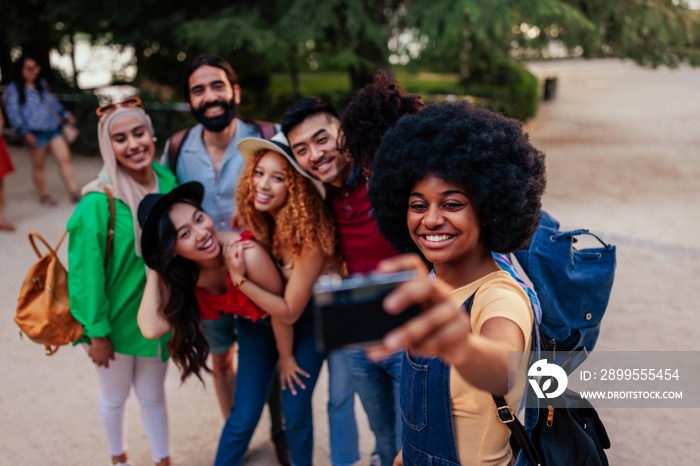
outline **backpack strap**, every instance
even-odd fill
[[[176,169],[179,156],[182,145],[188,134],[191,128],[186,128],[177,132],[171,136],[168,151],[168,158],[169,166],[172,172],[176,174]]]
[[[108,196],[110,212],[110,219],[107,236],[107,243],[105,256],[104,261],[104,267],[106,268],[109,256],[111,251],[114,235],[115,213],[115,205],[113,195],[110,189],[105,185],[104,188],[105,192]]]
[[[524,427],[520,421],[515,415],[503,396],[491,395],[496,405],[496,415],[500,422],[506,425],[511,432],[511,445],[516,444],[521,450],[530,463],[537,466],[542,465],[542,461],[536,448],[532,440],[528,435]],[[468,315],[470,315],[476,290],[464,303],[463,305]]]
[[[30,231],[28,235],[29,240],[31,245],[35,252],[38,258],[41,258],[42,256],[35,242],[35,238],[41,241],[47,248],[52,255],[56,256],[57,252],[67,233],[67,230],[64,232],[55,248],[52,248],[44,238],[38,233],[34,231]]]
[[[532,440],[528,435],[524,427],[520,421],[515,415],[510,407],[504,397],[500,396],[492,395],[496,405],[496,415],[501,423],[505,424],[511,432],[511,445],[514,444],[521,449],[524,455],[530,463],[537,466],[542,465],[542,461],[536,448]]]
[[[273,122],[258,120],[254,120],[254,123],[260,131],[262,138],[269,140],[276,134],[275,124]]]

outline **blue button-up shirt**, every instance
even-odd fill
[[[245,162],[237,146],[242,139],[249,137],[261,137],[260,131],[254,124],[245,122],[236,118],[235,134],[226,149],[218,175],[204,144],[202,137],[203,127],[200,123],[192,127],[182,145],[175,172],[180,184],[192,181],[197,181],[203,184],[205,191],[202,207],[205,213],[213,219],[217,230],[231,230],[231,217],[236,208],[235,196],[238,181]],[[168,165],[167,157],[170,140],[166,145],[162,161],[163,165]],[[278,131],[279,125],[275,125]]]
[[[25,104],[21,105],[19,99],[19,93],[15,82],[11,82],[6,88],[3,98],[8,119],[18,136],[22,137],[25,133],[33,131],[54,131],[60,127],[60,119],[65,117],[69,113],[48,90],[48,84],[42,80],[43,90],[41,94],[33,87],[25,86]]]

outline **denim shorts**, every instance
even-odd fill
[[[236,318],[233,314],[220,312],[220,318],[217,320],[202,320],[203,328],[205,336],[210,347],[211,354],[222,354],[228,352],[237,340],[236,336],[235,319]]]
[[[33,149],[40,149],[45,147],[49,145],[50,141],[57,137],[62,136],[61,127],[59,126],[56,130],[48,131],[30,131],[35,136],[36,140],[36,144]]]

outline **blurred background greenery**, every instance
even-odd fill
[[[690,0],[384,0],[278,0],[263,2],[226,1],[194,2],[183,0],[108,0],[101,2],[82,0],[4,0],[0,20],[0,85],[9,82],[13,61],[25,50],[37,58],[49,83],[81,123],[82,132],[74,149],[83,152],[96,151],[95,85],[86,78],[98,72],[107,76],[101,84],[128,84],[144,100],[162,143],[172,132],[193,123],[181,93],[183,73],[189,60],[202,53],[215,53],[227,59],[238,73],[243,93],[240,113],[247,117],[277,121],[299,96],[316,95],[327,97],[342,111],[356,91],[372,80],[377,69],[384,69],[396,76],[409,92],[421,94],[426,102],[467,97],[502,114],[525,121],[536,114],[544,86],[525,68],[528,60],[545,59],[617,57],[631,59],[644,66],[676,66],[682,63],[700,65],[700,13]]]

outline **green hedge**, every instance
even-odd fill
[[[464,83],[465,92],[469,95],[486,100],[484,106],[493,111],[524,122],[536,116],[539,105],[539,83],[536,77],[520,64],[513,62],[504,67],[505,85],[494,85],[478,83]]]

